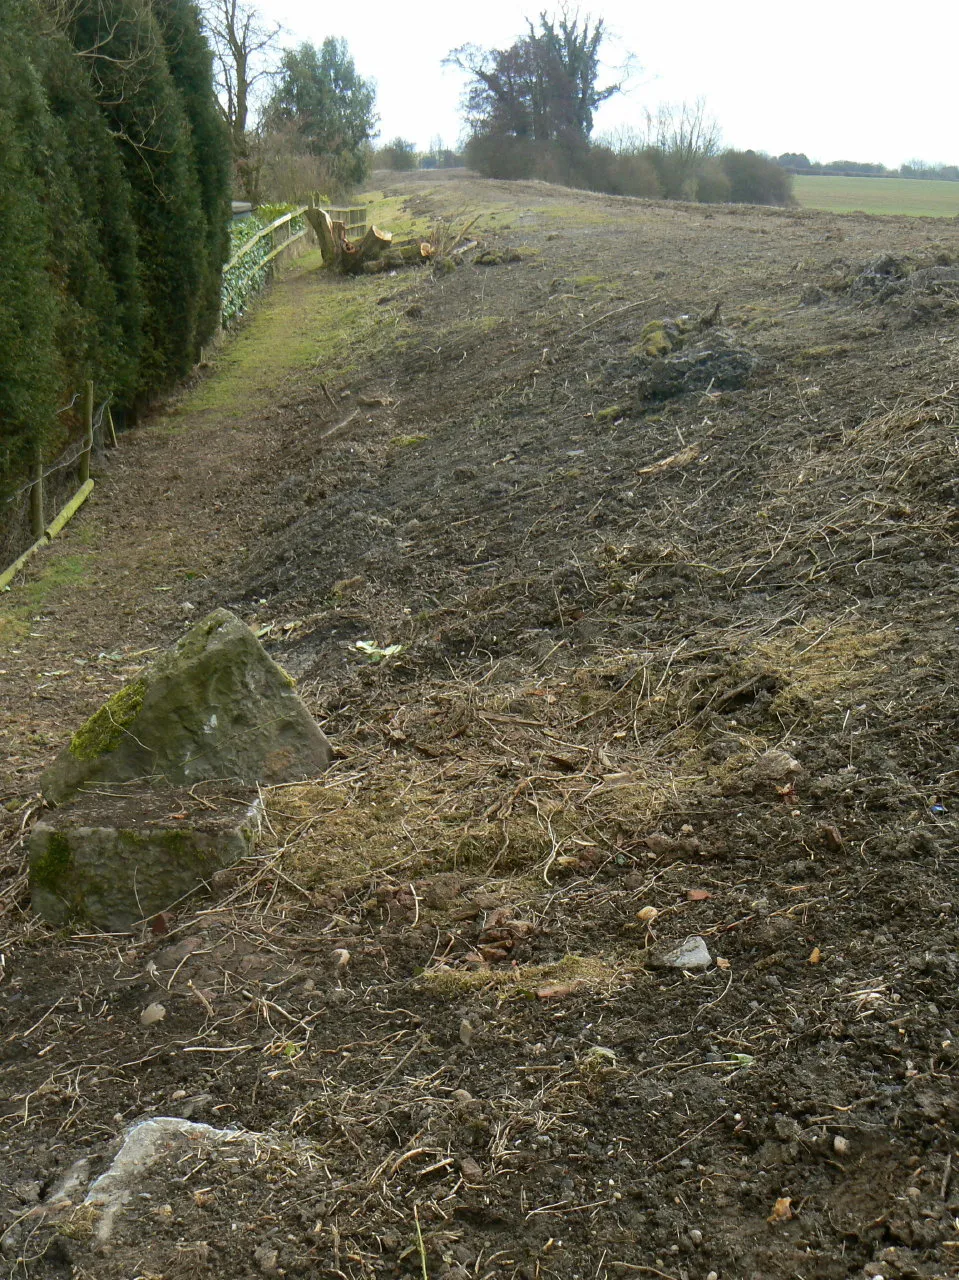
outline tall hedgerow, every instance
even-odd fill
[[[137,258],[137,237],[130,206],[129,190],[115,142],[97,105],[82,63],[64,36],[54,32],[38,43],[37,56],[50,118],[47,147],[33,156],[40,178],[49,239],[49,271],[59,291],[56,341],[68,387],[77,388],[88,378],[93,380],[98,393],[110,392],[121,407],[133,398],[137,387],[143,305]]]
[[[229,218],[229,145],[214,100],[211,59],[194,0],[73,0],[64,5],[27,0],[0,0],[0,383],[0,496],[24,483],[38,460],[50,460],[77,426],[76,416],[56,413],[88,379],[119,408],[135,409],[188,370],[217,321],[221,265],[226,255]],[[0,507],[0,527],[11,508]]]
[[[205,342],[215,330],[219,314],[222,266],[228,256],[231,189],[231,155],[229,130],[217,103],[213,85],[213,55],[202,30],[200,10],[194,0],[154,0],[154,10],[162,37],[171,74],[185,112],[191,140],[191,156],[198,183],[204,227],[204,257],[196,337],[197,343]]]
[[[56,400],[60,390],[60,369],[54,334],[57,315],[56,294],[47,270],[47,227],[40,199],[41,187],[31,159],[35,148],[45,145],[49,124],[41,84],[30,59],[25,7],[16,0],[0,0],[0,101],[0,349],[0,497],[28,471],[55,419]]]
[[[142,400],[188,371],[197,352],[206,252],[204,218],[188,120],[167,62],[160,30],[150,7],[141,0],[78,0],[70,24],[74,47],[83,53],[101,112],[115,139],[131,195],[131,208],[137,229],[139,266],[144,295],[143,337],[136,384]]]

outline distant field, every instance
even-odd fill
[[[877,214],[901,214],[919,216],[953,217],[959,214],[959,182],[889,178],[870,178],[835,176],[799,176],[795,177],[795,194],[801,206],[833,212],[859,211]]]

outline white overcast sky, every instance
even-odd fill
[[[894,4],[884,0],[608,0],[603,4],[582,4],[579,11],[604,18],[610,37],[604,49],[611,69],[630,52],[640,65],[630,92],[605,104],[597,114],[596,133],[641,121],[645,109],[702,97],[721,127],[725,145],[771,152],[804,151],[814,160],[849,159],[881,162],[891,167],[913,158],[959,164],[959,4],[954,0],[920,0]],[[258,0],[262,12],[285,26],[284,43],[319,42],[330,35],[346,38],[359,73],[376,81],[383,140],[402,135],[424,150],[436,134],[452,147],[462,131],[459,103],[464,83],[461,73],[440,64],[450,50],[467,42],[506,48],[524,29],[523,16],[558,7],[535,0],[527,7],[501,0],[427,0],[419,6],[380,0],[342,0],[336,4],[304,0]]]

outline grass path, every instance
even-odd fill
[[[273,406],[294,394],[297,384],[323,367],[332,379],[345,372],[374,322],[375,298],[384,292],[382,280],[363,281],[344,299],[343,282],[321,275],[317,253],[302,257],[254,309],[240,331],[222,344],[211,371],[155,412],[95,468],[96,488],[89,502],[56,542],[35,559],[0,600],[0,797],[23,792],[72,727],[149,660],[156,647],[168,643],[194,615],[190,607],[197,583],[228,561],[242,559],[260,521],[275,462],[283,447],[283,414]]]

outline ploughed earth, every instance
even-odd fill
[[[0,711],[5,757],[0,984],[0,1273],[19,1279],[304,1276],[535,1280],[947,1277],[959,1276],[959,692],[959,435],[959,222],[619,200],[548,187],[423,174],[386,180],[411,217],[476,223],[459,266],[337,280],[305,258],[267,296],[192,387],[103,459],[95,499],[0,605]],[[31,917],[23,863],[41,769],[88,713],[203,612],[221,604],[237,610],[291,674],[337,750],[326,776],[268,793],[269,833],[257,853],[172,914],[127,935],[59,934]],[[185,1140],[142,1172],[106,1233],[82,1199],[133,1121],[175,1116],[252,1136]],[[307,358],[321,329],[333,356]]]

